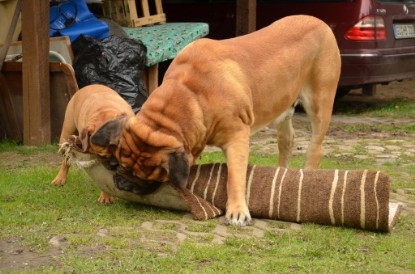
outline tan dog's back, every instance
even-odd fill
[[[290,16],[277,21],[266,27],[247,35],[225,40],[201,39],[193,43],[183,50],[173,63],[174,70],[166,72],[165,79],[176,78],[179,72],[175,66],[191,62],[195,74],[205,74],[205,78],[200,76],[201,84],[212,88],[198,88],[197,92],[205,92],[204,97],[213,99],[207,105],[219,108],[215,111],[223,112],[225,107],[232,107],[225,102],[218,104],[214,101],[218,93],[226,94],[229,100],[241,100],[240,95],[244,96],[240,104],[232,104],[237,108],[248,105],[252,105],[252,112],[248,115],[252,120],[252,133],[265,126],[282,114],[295,103],[298,98],[307,109],[310,97],[324,96],[334,97],[340,72],[340,55],[335,37],[331,30],[322,20],[309,16]],[[319,82],[321,76],[324,76],[324,82],[330,82],[329,92],[325,88],[320,89],[319,85],[327,85]],[[191,72],[185,77],[190,81],[194,77]],[[230,92],[238,92],[233,98]]]
[[[255,116],[255,123],[253,132],[268,124],[282,111],[290,107],[298,98],[304,106],[308,107],[309,101],[312,97],[325,96],[334,97],[340,73],[340,55],[335,37],[330,28],[323,22],[313,17],[303,15],[300,21],[296,15],[276,22],[265,28],[242,37],[223,41],[230,46],[237,46],[244,49],[243,53],[246,57],[241,59],[247,63],[241,67],[249,67],[251,72],[252,99]],[[323,87],[328,84],[330,85],[327,89]],[[274,113],[269,111],[274,109]]]

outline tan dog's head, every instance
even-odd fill
[[[144,124],[138,123],[136,118],[130,118],[125,124],[121,121],[113,120],[108,122],[99,129],[91,139],[91,143],[103,146],[110,146],[114,144],[119,144],[116,149],[115,155],[120,164],[122,169],[122,173],[131,175],[147,181],[168,182],[182,188],[186,186],[190,170],[189,157],[182,144],[175,137],[160,131],[156,131]]]

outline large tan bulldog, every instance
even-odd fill
[[[134,112],[128,103],[115,91],[105,86],[96,84],[87,86],[76,92],[69,102],[67,106],[59,143],[62,145],[75,134],[79,139],[83,152],[95,154],[109,161],[114,152],[113,147],[93,144],[90,141],[97,129],[109,120],[115,119],[119,122],[118,125],[122,126],[123,121],[128,117],[134,116]],[[58,186],[66,184],[67,174],[71,163],[64,157],[59,172],[56,176],[51,183]],[[113,199],[109,194],[102,192],[99,198],[100,203],[111,203]]]
[[[294,133],[291,120],[296,103],[302,104],[310,119],[312,127],[311,142],[307,152],[306,168],[317,168],[323,153],[322,143],[329,126],[335,95],[340,73],[340,56],[336,40],[330,28],[320,20],[309,16],[292,16],[281,19],[269,26],[248,35],[220,41],[208,39],[201,39],[187,46],[174,60],[168,69],[162,83],[149,97],[136,117],[130,118],[121,132],[105,130],[105,134],[96,133],[97,140],[109,133],[113,138],[120,137],[116,156],[122,167],[141,179],[169,182],[184,187],[188,178],[189,168],[207,145],[219,146],[226,155],[228,170],[226,219],[230,224],[243,225],[249,224],[251,219],[246,200],[246,171],[249,153],[249,135],[276,120],[279,155],[279,165],[287,167],[293,145]]]

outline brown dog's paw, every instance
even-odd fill
[[[237,226],[246,226],[251,224],[252,220],[248,209],[247,206],[233,206],[235,207],[228,206],[225,218],[227,224]]]
[[[61,186],[65,185],[66,181],[66,179],[64,178],[57,177],[53,180],[52,180],[51,184],[57,186]]]
[[[105,204],[112,204],[114,202],[114,198],[110,195],[106,194],[105,192],[101,192],[99,197],[98,200],[100,203]]]

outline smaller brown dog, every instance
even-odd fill
[[[85,87],[76,92],[67,105],[66,111],[59,143],[61,147],[60,152],[69,138],[74,135],[77,135],[81,143],[83,152],[99,155],[105,161],[110,162],[113,155],[112,146],[102,146],[90,143],[90,139],[98,129],[109,120],[116,119],[120,121],[120,124],[129,117],[134,116],[134,112],[128,103],[115,91],[103,85],[94,84]],[[66,183],[67,176],[70,165],[70,161],[64,156],[59,172],[53,180],[52,185],[61,186]],[[107,204],[113,202],[113,197],[105,192],[101,192],[98,202]]]

